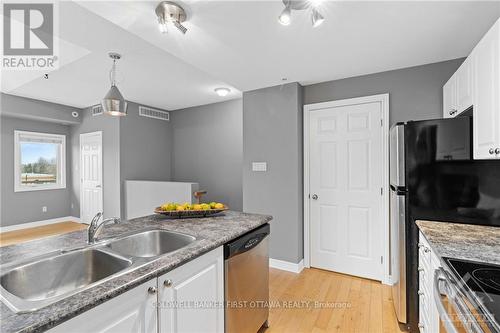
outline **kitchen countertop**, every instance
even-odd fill
[[[46,330],[130,289],[169,271],[266,223],[272,220],[271,216],[228,211],[218,216],[204,218],[180,219],[168,219],[162,216],[154,215],[130,220],[117,225],[108,225],[103,228],[102,237],[118,236],[123,232],[140,231],[147,228],[155,228],[180,232],[192,235],[200,239],[177,251],[163,255],[142,266],[123,274],[36,311],[27,313],[15,313],[2,302],[0,304],[0,332],[6,333],[21,332],[37,332]],[[4,247],[0,250],[0,265],[11,262],[21,260],[58,250],[86,245],[87,232],[85,230]]]
[[[445,257],[468,260],[500,265],[500,227],[485,226],[464,224],[418,220],[415,222],[433,249],[440,258]]]

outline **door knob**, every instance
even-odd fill
[[[492,155],[495,153],[494,149],[492,148],[489,149],[489,154]]]
[[[148,289],[148,293],[151,294],[155,294],[157,290],[155,287],[149,287]]]
[[[164,286],[167,287],[171,287],[172,285],[172,280],[169,279],[164,281]]]
[[[314,194],[313,194],[311,198],[314,200],[317,200],[318,199],[318,195]]]

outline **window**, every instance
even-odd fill
[[[56,189],[61,189],[66,187],[65,165],[66,153],[65,143],[66,139],[65,135],[41,133],[21,131],[15,131],[14,164],[14,192],[41,190]]]

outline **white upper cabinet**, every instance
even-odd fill
[[[500,18],[480,41],[466,60],[443,87],[443,118],[453,117],[473,106],[473,151],[474,159],[500,159]]]
[[[158,278],[159,292],[158,296],[159,304],[159,333],[186,333],[191,332],[224,333],[224,284],[223,251],[220,247]]]
[[[456,73],[456,105],[458,113],[465,111],[473,105],[473,63],[470,58],[467,58],[459,68]]]
[[[459,68],[443,87],[443,118],[449,118],[453,117],[473,106],[473,63],[469,56],[462,64]]]
[[[480,41],[473,51],[470,57],[474,63],[473,88],[475,92],[474,101],[473,124],[473,141],[474,159],[500,159],[500,87],[499,83],[500,77],[500,19]]]
[[[449,118],[454,117],[458,112],[456,93],[457,93],[456,86],[456,77],[454,74],[443,87],[443,118]]]

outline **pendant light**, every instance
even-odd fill
[[[111,87],[110,89],[102,101],[102,107],[104,113],[112,116],[127,116],[127,103],[120,92],[116,85],[116,61],[121,58],[121,54],[110,52],[109,56],[113,61],[112,70],[111,68],[110,75]]]

